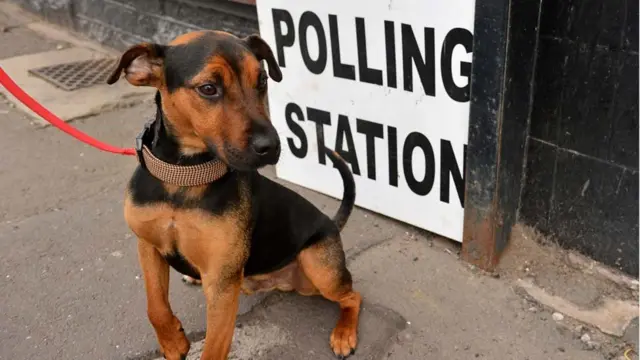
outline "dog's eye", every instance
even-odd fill
[[[196,89],[201,96],[208,98],[215,98],[220,96],[221,92],[217,86],[212,84],[206,84],[198,87]]]

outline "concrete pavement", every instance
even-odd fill
[[[135,164],[133,158],[101,153],[82,144],[55,129],[33,126],[33,119],[5,101],[0,101],[0,249],[0,359],[152,359],[158,355],[154,334],[146,318],[144,291],[137,260],[135,240],[122,219],[123,188]],[[458,245],[357,208],[344,232],[343,237],[355,285],[364,295],[359,349],[353,359],[496,359],[619,359],[628,346],[622,339],[602,334],[596,327],[554,314],[553,306],[537,302],[517,285],[517,278],[530,278],[558,296],[571,283],[571,300],[577,303],[589,293],[589,306],[596,308],[604,296],[624,300],[637,299],[637,292],[592,274],[565,271],[560,263],[547,263],[532,277],[529,263],[532,252],[546,259],[545,250],[562,254],[560,249],[521,243],[536,248],[524,254],[514,251],[509,254],[499,278],[482,273],[457,259]],[[264,298],[243,298],[231,359],[332,359],[327,341],[337,316],[337,307],[321,299],[274,293]],[[150,101],[132,107],[122,108],[73,122],[77,127],[108,143],[130,146],[143,123],[154,113]],[[25,26],[33,20],[16,22],[16,16],[0,12],[0,28],[9,29],[0,35],[0,59],[49,51],[62,45]],[[192,358],[196,359],[205,327],[204,297],[198,288],[184,285],[172,271],[171,305],[194,342]],[[336,200],[287,183],[329,214],[336,210]],[[273,177],[273,169],[264,169],[264,173]],[[84,100],[76,94],[79,106]],[[553,281],[562,277],[562,284]]]

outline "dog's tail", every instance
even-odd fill
[[[354,177],[346,161],[336,152],[330,149],[326,148],[327,155],[338,170],[342,178],[344,187],[342,200],[339,208],[336,214],[334,215],[333,220],[341,231],[351,214],[355,202],[356,192]]]

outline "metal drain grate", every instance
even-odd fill
[[[66,63],[38,68],[29,70],[30,73],[41,78],[66,91],[71,91],[99,84],[104,84],[116,65],[117,59],[113,58],[102,58],[83,61]]]

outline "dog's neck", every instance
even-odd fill
[[[149,130],[154,133],[152,143],[146,145],[150,147],[152,153],[159,159],[170,164],[181,165],[195,165],[204,163],[209,161],[214,160],[214,156],[208,152],[185,155],[181,149],[177,137],[172,133],[170,123],[167,118],[162,109],[161,97],[158,91],[155,96],[156,110],[156,120],[153,127]]]

